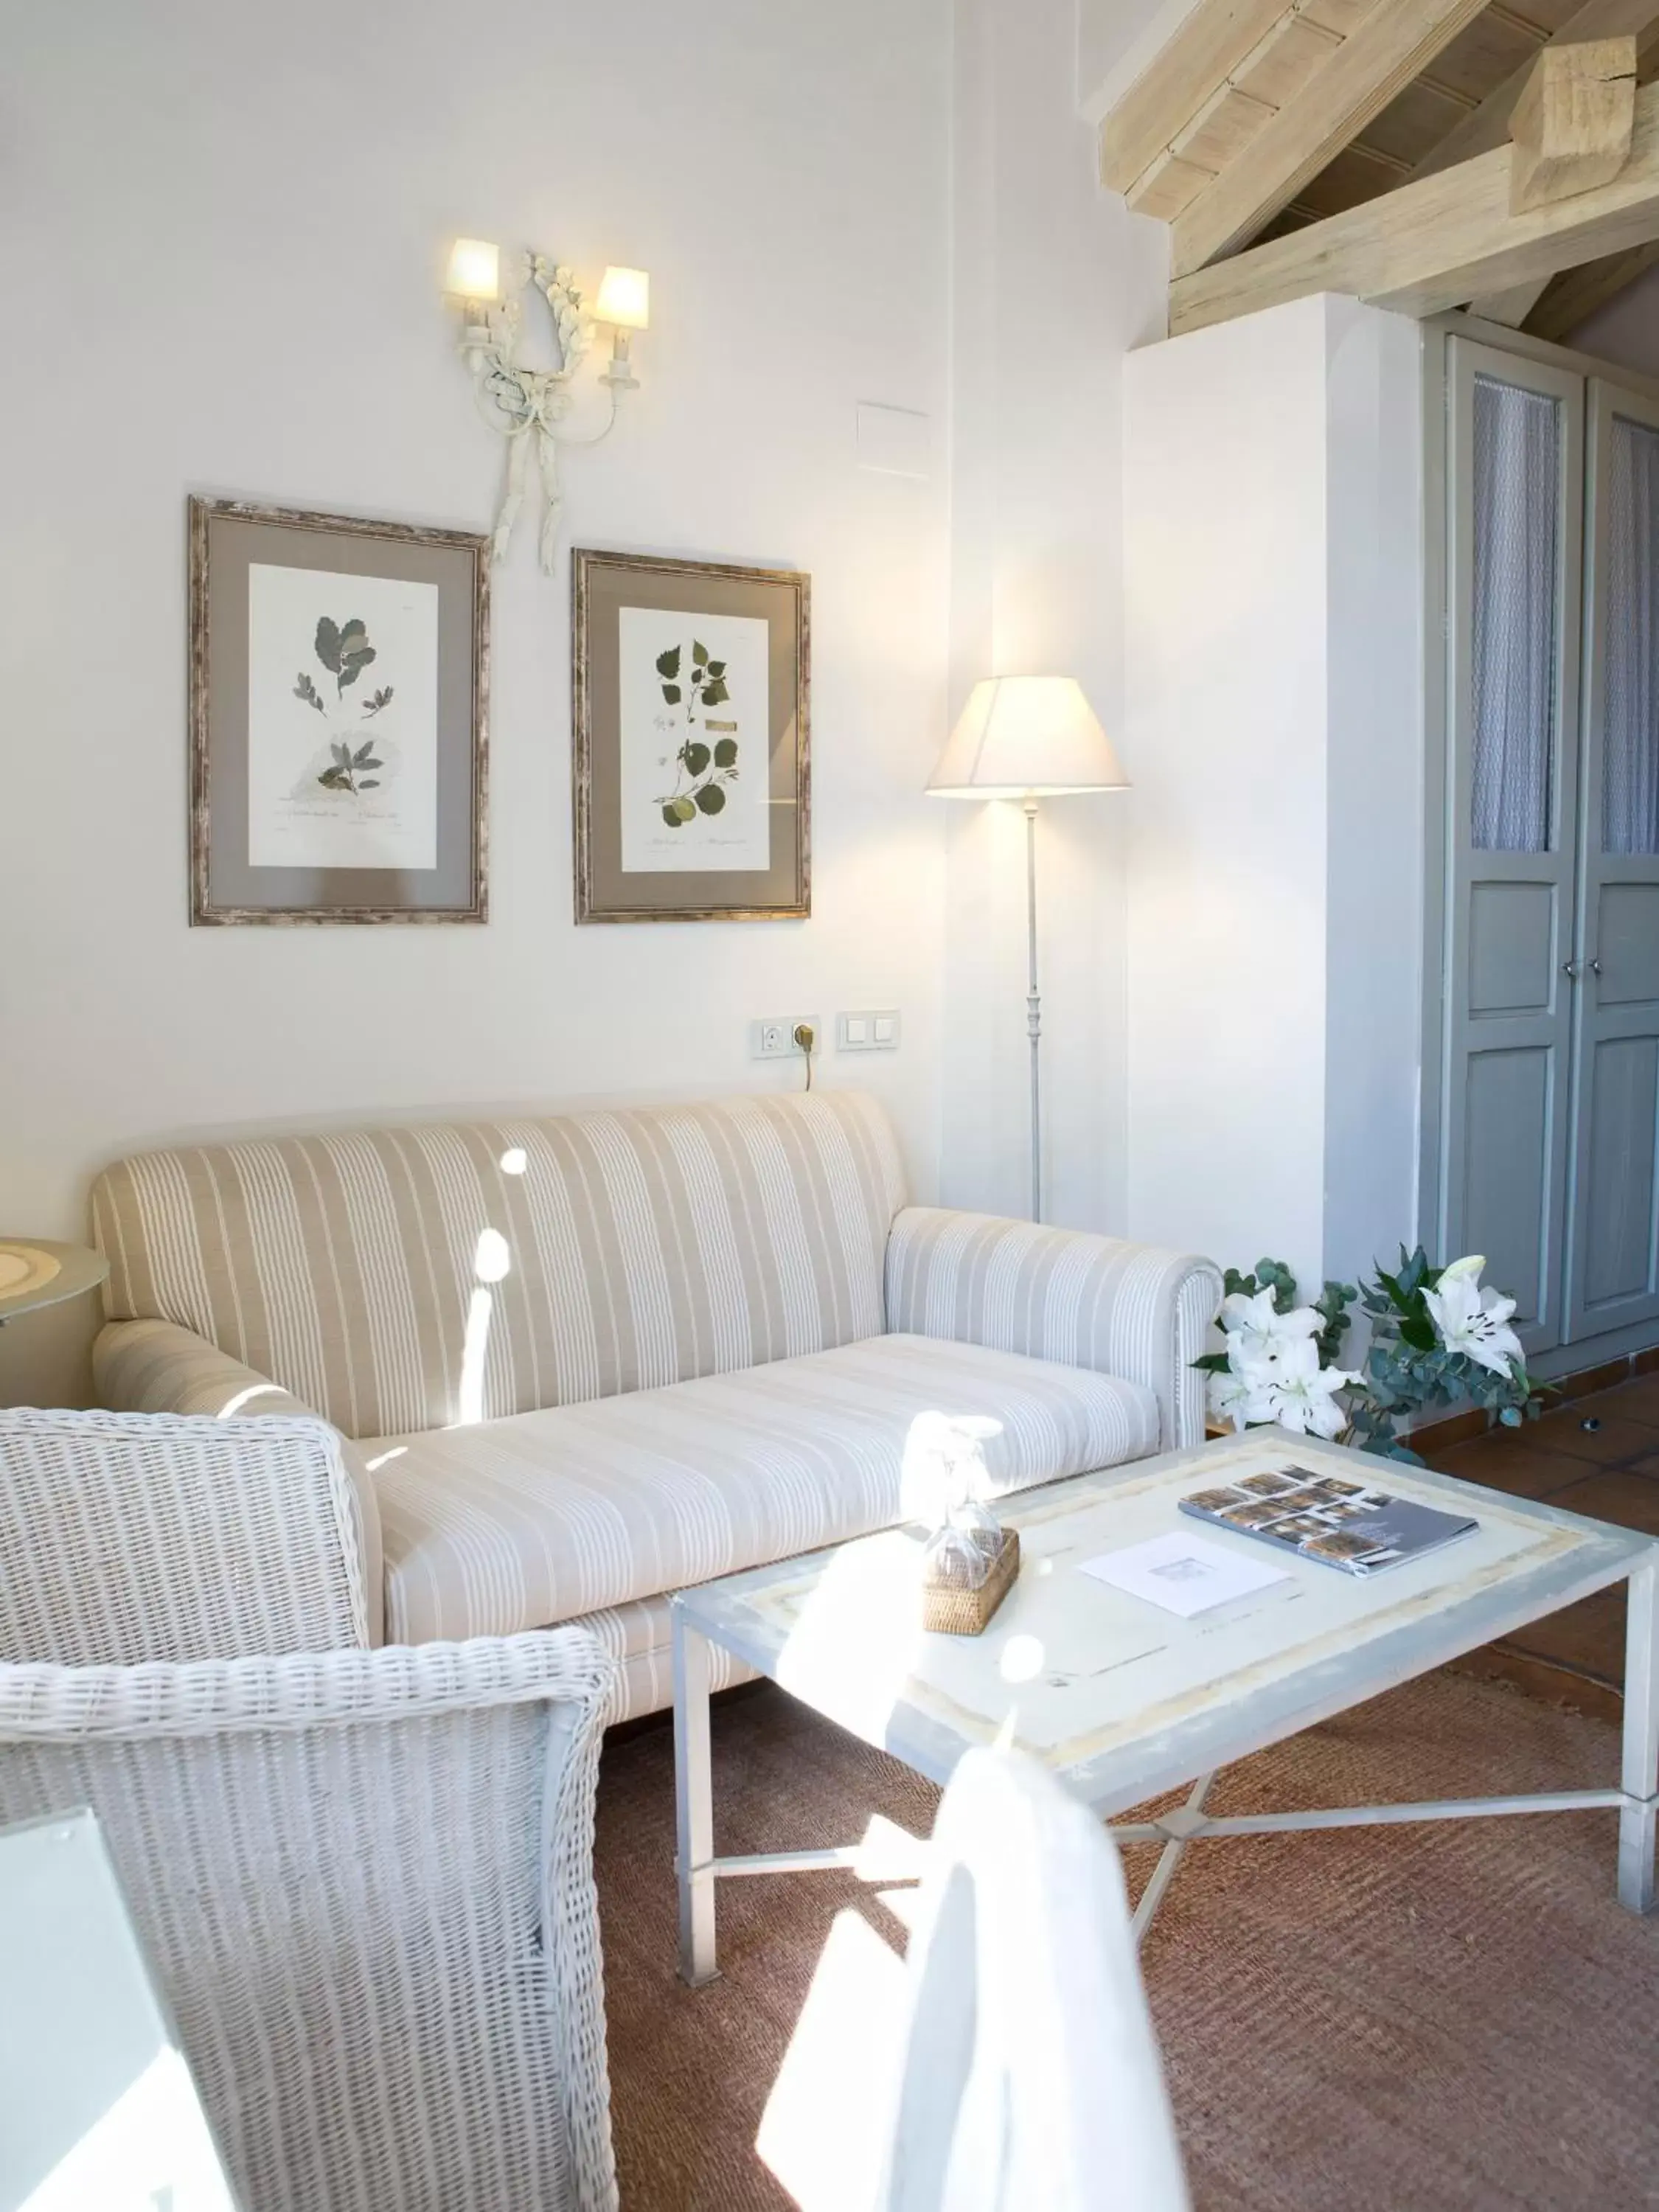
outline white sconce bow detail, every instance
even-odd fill
[[[501,297],[499,247],[487,241],[460,239],[452,250],[445,290],[462,302],[463,326],[459,344],[472,376],[475,398],[483,418],[507,441],[506,483],[493,533],[492,559],[503,560],[525,494],[532,441],[536,447],[544,502],[538,553],[544,573],[554,568],[560,506],[559,447],[596,445],[614,428],[618,393],[639,386],[629,360],[632,332],[648,326],[649,279],[646,271],[607,268],[597,301],[590,309],[568,267],[529,250],[514,258],[509,296]],[[600,427],[580,434],[562,428],[575,403],[572,380],[592,343],[596,322],[612,328],[611,361],[599,379],[608,395],[607,413]],[[547,301],[556,357],[553,367],[541,370],[520,364],[518,352],[521,313],[518,293],[532,288]]]

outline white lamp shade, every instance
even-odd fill
[[[647,271],[623,267],[607,266],[602,280],[593,312],[595,319],[601,324],[629,329],[647,329],[649,323],[649,276]]]
[[[471,300],[494,301],[500,297],[500,249],[494,242],[463,238],[455,240],[451,252],[445,286],[446,293]]]
[[[1031,797],[1129,787],[1110,741],[1076,680],[1066,677],[1006,677],[977,682],[927,785],[929,794],[979,799]]]

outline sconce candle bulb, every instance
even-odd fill
[[[494,302],[500,298],[500,248],[493,242],[464,238],[456,240],[451,251],[445,289],[449,294],[471,302]]]
[[[612,328],[612,360],[603,380],[616,388],[637,388],[637,380],[632,374],[630,354],[632,332],[649,326],[649,276],[647,271],[626,267],[607,266],[594,308],[595,320]]]

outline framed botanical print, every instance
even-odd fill
[[[485,921],[488,538],[477,534],[195,498],[190,503],[191,924],[424,922]]]
[[[810,914],[809,763],[810,577],[797,572],[578,550],[573,554],[575,908],[577,922],[803,919]]]

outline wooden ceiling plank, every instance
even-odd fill
[[[1102,122],[1099,133],[1100,176],[1107,188],[1125,193],[1174,143],[1182,131],[1257,46],[1276,21],[1290,12],[1288,0],[1199,0],[1199,4]]]
[[[1214,170],[1196,165],[1171,152],[1166,154],[1138,179],[1127,198],[1127,204],[1133,211],[1171,222],[1214,180]]]
[[[1516,212],[1593,189],[1616,178],[1629,157],[1633,128],[1636,86],[1636,40],[1629,35],[1548,48],[1540,55],[1511,115],[1511,210]]]
[[[1425,316],[1553,274],[1577,263],[1659,240],[1659,88],[1658,85],[1638,91],[1631,156],[1616,179],[1584,193],[1515,213],[1510,209],[1510,149],[1500,148],[1225,262],[1185,276],[1170,286],[1170,329],[1174,334],[1328,289]]]
[[[1502,145],[1508,134],[1510,119],[1534,65],[1530,58],[1514,71],[1416,165],[1417,177],[1431,175]],[[1659,23],[1659,0],[1588,0],[1550,41],[1551,47],[1630,34],[1638,38],[1638,66]]]
[[[1522,326],[1530,334],[1555,342],[1565,342],[1584,322],[1649,270],[1659,264],[1658,240],[1566,270],[1553,279]]]
[[[1284,206],[1477,14],[1482,0],[1382,0],[1297,96],[1288,102],[1232,165],[1176,221],[1172,228],[1172,264],[1177,276],[1187,276],[1247,240]]]
[[[1172,150],[1182,161],[1208,173],[1212,179],[1229,163],[1273,116],[1274,107],[1237,86],[1230,85],[1210,103],[1188,131],[1181,135]],[[1138,204],[1132,195],[1131,205]]]
[[[1340,48],[1342,40],[1302,13],[1285,15],[1233,75],[1232,83],[1276,110],[1295,97]]]

